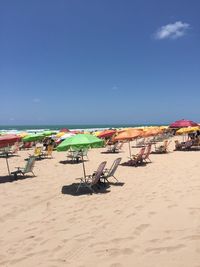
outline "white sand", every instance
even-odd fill
[[[120,166],[117,171],[116,176],[125,185],[121,186],[111,185],[107,193],[92,194],[80,194],[76,196],[69,194],[69,186],[76,182],[75,178],[82,176],[82,164],[62,164],[58,162],[66,159],[66,152],[53,152],[53,159],[48,159],[37,161],[34,170],[36,177],[10,182],[6,182],[7,169],[5,159],[0,158],[0,201],[1,205],[0,222],[0,266],[17,266],[21,267],[44,266],[52,267],[63,266],[107,266],[118,267],[122,266],[153,267],[200,267],[200,177],[199,173],[200,157],[200,151],[182,152],[173,152],[174,142],[170,147],[171,153],[160,155],[150,155],[152,162],[143,167],[128,167]],[[106,160],[108,168],[116,157],[122,157],[122,162],[126,161],[128,156],[128,145],[126,144],[121,154],[100,154],[104,149],[94,149],[89,151],[89,160],[86,164],[87,173],[91,173],[101,161]],[[25,166],[25,159],[31,151],[19,151],[19,156],[9,158],[10,169],[14,170],[16,166]],[[131,150],[136,153],[136,148]],[[64,186],[65,195],[62,192]]]

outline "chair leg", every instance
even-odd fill
[[[119,182],[117,178],[113,175],[113,178],[118,182]]]

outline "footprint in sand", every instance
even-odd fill
[[[139,226],[135,228],[134,235],[139,235],[146,229],[151,225],[148,224],[143,224],[139,225]]]
[[[148,248],[144,251],[149,252],[159,253],[166,252],[172,252],[185,248],[186,246],[182,244],[178,244],[180,245],[173,246],[161,247],[152,248]]]
[[[109,266],[112,267],[122,267],[123,265],[119,263],[113,263]]]

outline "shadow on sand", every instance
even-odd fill
[[[75,196],[86,195],[90,195],[94,194],[89,188],[85,187],[81,187],[78,192],[76,192],[79,185],[79,183],[74,183],[70,185],[67,185],[63,186],[61,191],[62,193],[63,194]],[[109,185],[105,185],[107,186],[96,186],[93,188],[96,194],[105,194],[110,192],[110,190],[106,190],[109,188]]]
[[[35,178],[35,176],[28,175],[24,176],[19,176],[15,177],[12,175],[8,176],[10,175],[6,176],[0,176],[0,184],[4,183],[13,182],[19,180],[23,180],[29,178]]]

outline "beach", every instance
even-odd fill
[[[0,158],[0,201],[1,205],[0,228],[0,266],[14,266],[18,267],[27,266],[46,266],[50,267],[65,266],[75,266],[79,267],[94,266],[105,266],[114,267],[129,266],[152,267],[160,266],[167,267],[200,267],[200,189],[199,166],[199,151],[174,151],[174,136],[169,148],[170,152],[165,154],[150,154],[151,163],[137,167],[119,166],[116,172],[116,176],[120,183],[116,185],[114,178],[109,188],[96,194],[74,193],[74,188],[79,184],[76,178],[83,177],[82,163],[70,164],[66,162],[66,152],[53,152],[53,158],[38,160],[35,165],[34,170],[36,177],[30,177],[10,182],[7,172],[6,162],[4,158]],[[120,153],[107,154],[101,153],[106,148],[91,149],[88,154],[89,160],[85,162],[86,173],[91,174],[98,166],[100,162],[106,160],[109,168],[116,157],[122,157],[122,162],[127,161],[129,155],[127,142]],[[23,167],[26,159],[34,150],[18,151],[18,156],[13,156],[8,159],[11,172],[18,166]],[[138,152],[137,148],[132,148],[132,152]]]

